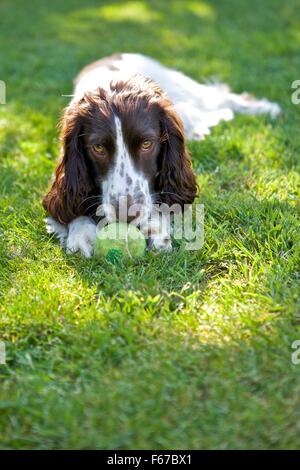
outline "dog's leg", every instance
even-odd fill
[[[64,225],[60,223],[51,217],[47,217],[46,219],[45,217],[46,229],[47,233],[52,234],[54,234],[57,239],[58,239],[61,246],[64,247],[66,246],[66,242],[68,234],[68,230],[67,225]]]
[[[172,243],[170,235],[171,228],[170,223],[170,215],[165,214],[158,209],[153,207],[149,221],[140,225],[140,230],[148,240],[148,249],[154,249],[158,251],[172,251]]]
[[[96,236],[96,224],[88,217],[83,216],[75,219],[67,225],[63,225],[51,217],[47,217],[45,220],[46,224],[46,229],[49,234],[54,234],[63,248],[66,248],[67,253],[81,252],[87,258],[92,256],[94,244]]]
[[[68,226],[68,236],[66,242],[67,253],[72,253],[79,252],[87,258],[91,257],[93,253],[94,248],[94,244],[96,237],[96,225],[91,218],[85,216],[81,216],[73,220]]]
[[[177,107],[177,111],[178,111],[184,123],[185,132],[187,139],[192,140],[202,140],[206,135],[210,134],[210,128],[215,126],[222,121],[228,121],[233,119],[234,115],[233,111],[230,108],[226,107],[212,111],[206,111],[200,112],[193,104],[185,103],[180,103]]]
[[[262,99],[257,99],[248,93],[244,93],[240,95],[232,93],[228,93],[228,95],[224,98],[224,102],[225,106],[229,108],[233,111],[243,114],[257,115],[258,114],[269,114],[271,118],[275,118],[281,113],[281,109],[279,105],[264,98]]]
[[[210,133],[210,128],[213,127],[223,120],[231,120],[235,112],[245,114],[269,114],[273,119],[281,113],[281,108],[277,103],[271,102],[266,99],[257,99],[247,93],[238,94],[232,93],[229,87],[224,84],[200,84],[180,72],[168,70],[167,75],[170,81],[164,85],[167,93],[171,98],[184,124],[186,134],[189,139],[200,139]]]

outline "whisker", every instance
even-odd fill
[[[96,202],[92,204],[85,209],[85,213],[86,212],[94,206],[99,206],[100,205],[99,202]]]
[[[178,194],[174,192],[164,191],[162,191],[158,192],[160,191],[152,193],[151,192],[151,196],[153,196],[165,194],[171,194],[177,196],[178,196]]]
[[[99,201],[100,203],[103,197],[104,196],[100,195],[98,196],[90,196],[82,200],[80,204],[79,203],[79,207],[83,204],[90,199],[97,199],[97,204]]]

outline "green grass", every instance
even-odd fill
[[[300,182],[299,169],[300,132],[299,106],[291,105],[291,83],[300,77],[300,34],[299,1],[261,0],[149,1],[110,2],[70,0],[2,0],[0,4],[0,79],[7,83],[7,106],[0,106],[0,190],[1,194],[0,281],[0,337],[7,345],[7,364],[0,366],[0,447],[9,449],[100,448],[206,448],[213,449],[292,448],[299,446],[300,418],[300,366],[291,364],[292,342],[300,337],[299,270],[300,232],[299,209]],[[72,93],[72,79],[84,64],[116,51],[138,51],[154,57],[189,74],[199,81],[217,78],[230,84],[237,93],[246,90],[280,103],[286,115],[273,123],[266,117],[237,117],[234,121],[218,126],[204,142],[190,144],[201,190],[198,201],[205,205],[205,246],[198,252],[188,252],[177,249],[171,254],[155,256],[150,252],[143,260],[124,267],[66,255],[45,232],[41,199],[49,183],[59,150],[57,120],[67,99],[60,95]]]

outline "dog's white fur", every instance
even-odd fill
[[[141,74],[156,81],[169,97],[173,103],[184,124],[186,136],[190,140],[194,139],[199,140],[210,132],[210,128],[216,125],[222,120],[231,120],[236,112],[246,114],[270,114],[273,119],[281,112],[279,105],[264,99],[259,100],[252,98],[247,92],[240,95],[231,92],[228,86],[223,84],[200,84],[182,73],[164,66],[155,60],[144,55],[124,53],[111,62],[116,70],[112,70],[103,64],[93,68],[82,76],[77,83],[75,89],[74,100],[80,99],[87,90],[95,90],[100,86],[108,91],[110,81],[125,80],[136,74]]]
[[[148,220],[151,213],[152,203],[148,181],[141,172],[139,172],[135,169],[128,150],[124,141],[121,123],[119,118],[115,116],[116,136],[117,134],[116,145],[116,162],[114,170],[102,184],[103,204],[106,209],[105,214],[109,221],[109,212],[113,207],[113,201],[114,199],[119,201],[131,194],[134,190],[141,193],[143,197],[143,201],[141,204],[144,210],[144,219]],[[111,219],[115,220],[115,213]],[[125,211],[127,215],[127,207]]]
[[[110,90],[109,84],[113,81],[123,80],[137,74],[141,74],[156,81],[170,98],[183,122],[187,139],[200,140],[210,133],[210,129],[223,120],[231,120],[236,112],[246,114],[268,114],[274,119],[281,111],[279,105],[264,99],[257,100],[246,93],[240,95],[231,92],[227,86],[222,84],[200,84],[178,71],[170,69],[150,58],[140,54],[121,54],[111,61],[109,66],[100,64],[80,76],[76,84],[73,101],[77,101],[88,91],[96,90],[99,86],[108,91]],[[75,219],[66,227],[49,216],[46,220],[46,227],[48,232],[56,235],[61,245],[66,247],[68,253],[73,253],[78,251],[87,257],[92,256],[94,243],[96,235],[96,224],[88,217],[83,216]],[[152,245],[159,250],[164,249],[171,249],[169,234],[164,234],[161,239],[156,238]],[[119,144],[122,144],[122,135],[119,135]],[[147,205],[151,206],[151,200]]]

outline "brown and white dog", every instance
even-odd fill
[[[225,85],[201,85],[180,72],[167,68],[150,58],[137,54],[120,54],[103,59],[84,68],[76,79],[74,95],[62,118],[62,155],[56,170],[55,179],[50,190],[43,200],[44,207],[51,216],[46,219],[47,232],[55,234],[68,252],[80,252],[87,257],[92,256],[96,230],[95,213],[100,204],[103,208],[103,215],[110,221],[123,218],[130,220],[130,206],[140,207],[139,227],[146,234],[155,233],[156,218],[152,217],[154,205],[161,203],[182,205],[192,203],[197,193],[196,179],[191,167],[191,162],[185,138],[199,140],[209,133],[209,129],[223,120],[231,120],[235,112],[254,114],[268,113],[274,118],[280,111],[279,106],[264,99],[258,100],[251,98],[246,94],[239,95],[232,93]],[[170,232],[166,229],[150,242],[155,249],[171,249]]]

